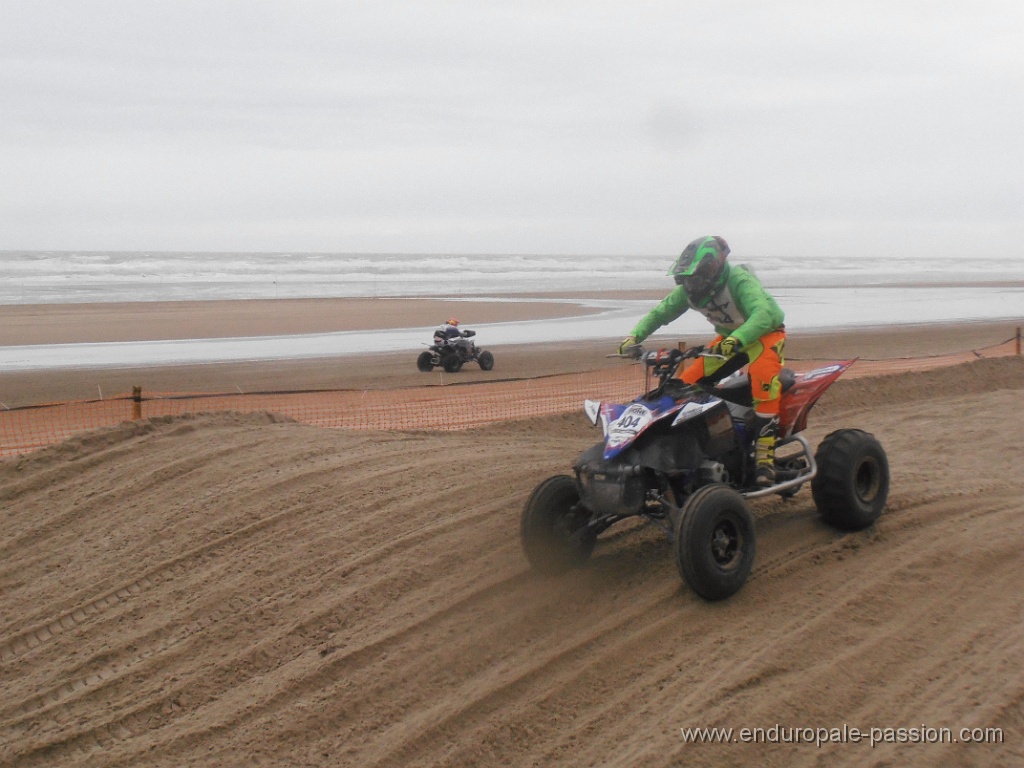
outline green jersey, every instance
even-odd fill
[[[710,321],[719,335],[736,337],[745,347],[765,334],[779,329],[784,321],[784,313],[748,267],[727,265],[726,277],[719,289],[700,307],[691,302],[682,286],[678,286],[637,324],[630,334],[641,342],[661,327],[670,323],[691,308],[699,312]]]

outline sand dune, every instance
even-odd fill
[[[330,432],[262,416],[221,415],[139,422],[79,437],[0,466],[0,764],[20,766],[307,766],[1024,765],[1024,597],[1020,585],[1024,524],[1023,361],[1004,357],[942,371],[840,381],[812,415],[812,440],[841,425],[868,429],[886,446],[894,475],[889,507],[876,527],[845,535],[819,523],[807,490],[792,500],[756,502],[759,542],[754,574],[742,591],[725,603],[707,604],[681,584],[662,533],[647,526],[608,532],[586,568],[554,581],[529,574],[518,546],[518,514],[534,484],[567,468],[596,434],[579,414],[450,434]],[[1000,744],[696,744],[683,741],[681,727],[840,729],[844,724],[862,729],[911,727],[1002,729]]]

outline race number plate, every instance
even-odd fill
[[[617,448],[630,442],[651,423],[654,417],[652,412],[644,406],[639,404],[632,404],[624,411],[621,416],[609,425],[606,444],[609,449]]]

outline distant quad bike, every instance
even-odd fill
[[[476,332],[468,329],[460,332],[460,336],[448,338],[439,328],[434,334],[432,345],[418,356],[417,367],[421,372],[430,372],[435,367],[441,367],[445,372],[452,373],[458,372],[466,362],[476,361],[483,371],[490,371],[494,365],[494,357],[491,352],[478,348],[472,340]]]
[[[748,578],[755,557],[755,523],[745,500],[776,494],[789,498],[809,481],[816,509],[825,522],[844,531],[869,527],[883,512],[891,480],[886,452],[872,434],[856,429],[840,429],[827,435],[814,453],[803,435],[809,412],[827,388],[856,361],[841,361],[799,375],[784,367],[780,378],[783,384],[776,458],[776,484],[765,489],[754,486],[754,414],[748,374],[738,371],[746,359],[724,366],[726,377],[707,387],[689,385],[672,376],[683,361],[705,353],[703,347],[635,354],[646,366],[646,390],[657,379],[657,386],[626,405],[587,400],[583,408],[591,421],[603,427],[604,439],[581,454],[574,464],[575,476],[557,475],[541,482],[527,500],[521,516],[521,545],[530,564],[538,572],[557,575],[587,562],[599,535],[615,523],[631,517],[643,517],[666,530],[681,578],[706,600],[721,600],[736,593]]]

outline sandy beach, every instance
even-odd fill
[[[573,294],[547,295],[566,299],[566,303],[533,303],[407,299],[316,299],[261,301],[165,302],[124,304],[0,305],[0,345],[8,345],[274,335],[421,326],[428,329],[449,317],[456,316],[466,325],[513,320],[549,319],[552,323],[566,323],[595,310],[572,303]],[[318,359],[25,372],[0,370],[0,401],[9,406],[128,394],[135,385],[155,392],[207,392],[312,389],[375,389],[421,385],[433,380],[415,369],[415,353],[386,353]],[[829,331],[789,328],[786,353],[790,359],[834,360],[851,358],[886,359],[938,355],[988,347],[1013,337],[1016,324],[1001,322],[967,323]],[[484,373],[469,365],[459,374],[462,381],[514,378],[599,369],[622,364],[607,357],[619,342],[619,337],[600,341],[491,347],[498,362],[493,372]],[[587,295],[598,298],[619,297],[650,300],[652,306],[663,297],[660,292],[639,292]],[[703,343],[708,337],[670,334],[656,343]]]
[[[435,326],[453,317],[483,323],[528,319],[564,318],[597,312],[569,302],[529,304],[479,300],[443,300],[412,298],[322,298],[302,299],[177,302],[99,303],[48,305],[0,305],[0,346],[34,344],[284,335],[428,326]]]
[[[888,508],[878,523],[862,533],[841,533],[820,522],[809,493],[754,502],[759,546],[751,580],[726,603],[707,604],[680,583],[664,534],[652,527],[629,527],[603,535],[588,566],[559,580],[529,573],[518,545],[519,511],[537,482],[564,471],[598,436],[578,413],[450,433],[326,431],[263,414],[221,414],[145,420],[91,432],[0,465],[0,764],[24,766],[588,766],[1021,765],[1024,759],[1024,594],[1019,587],[1024,524],[1023,359],[1012,355],[919,373],[897,373],[899,359],[989,347],[1013,337],[1014,323],[975,323],[820,333],[790,329],[790,358],[893,360],[890,375],[839,380],[811,415],[811,443],[842,426],[870,430],[886,448],[893,474]],[[431,325],[454,309],[424,300],[398,300],[377,317],[363,301],[330,300],[227,306],[0,308],[6,344],[91,338],[161,338],[194,318],[190,333],[233,327],[263,333],[355,328],[363,321]],[[405,387],[425,383],[411,355],[388,355],[306,361],[0,374],[3,402],[42,402],[128,391],[133,385],[163,391]],[[608,342],[495,348],[495,371],[465,370],[465,381],[587,370],[614,365]],[[844,726],[877,731],[880,741],[688,743],[683,728],[840,729]],[[466,323],[533,317],[539,305],[458,304],[454,311]],[[885,743],[899,728],[949,729],[946,743]],[[551,322],[572,322],[572,303],[552,308]]]

